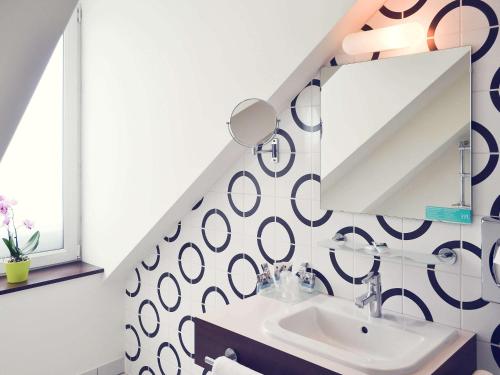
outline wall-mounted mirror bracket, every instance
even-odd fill
[[[254,147],[253,149],[253,153],[254,155],[266,153],[271,153],[272,160],[276,163],[279,162],[279,138],[275,138],[270,142],[270,146],[271,145],[269,149],[263,149],[262,146]]]
[[[459,148],[458,146],[459,154],[460,166],[459,170],[460,188],[460,199],[458,203],[453,204],[453,206],[464,208],[471,208],[471,206],[466,203],[465,193],[465,189],[466,179],[471,179],[471,173],[465,171],[465,161],[467,157],[466,153],[470,152],[471,148],[469,140],[466,140],[459,142]]]

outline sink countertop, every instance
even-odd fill
[[[295,346],[274,338],[265,333],[263,328],[264,322],[270,316],[280,312],[286,311],[293,305],[264,296],[258,295],[247,299],[235,302],[218,312],[208,313],[198,316],[199,319],[246,337],[317,365],[338,373],[348,373],[354,375],[366,374],[360,371],[324,358]],[[459,349],[476,334],[472,332],[456,329],[458,334],[456,339],[437,353],[426,363],[424,367],[413,373],[413,375],[426,375],[431,374],[435,371]],[[318,300],[326,300],[330,298],[338,298],[324,295],[314,297]]]

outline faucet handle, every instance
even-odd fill
[[[380,280],[380,273],[377,271],[373,272],[369,272],[366,276],[366,277],[361,280],[363,284],[368,284],[372,282],[379,282]]]

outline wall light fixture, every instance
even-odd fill
[[[373,52],[398,49],[410,47],[416,43],[425,40],[425,29],[418,23],[407,23],[399,25],[348,34],[343,41],[343,50],[349,54],[354,55]]]

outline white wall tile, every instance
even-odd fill
[[[353,300],[353,284],[342,274],[352,275],[353,271],[353,251],[344,251],[338,250],[334,252],[322,247],[313,247],[312,254],[312,267],[327,279],[327,285],[317,278],[316,283],[316,289],[324,293],[328,292],[328,286],[331,288],[335,296],[348,299]],[[335,270],[332,263],[332,259],[337,263],[342,272],[341,274]]]
[[[491,100],[489,92],[485,91],[480,92],[472,92],[472,120],[473,120],[483,127],[478,127],[478,131],[472,131],[472,137],[473,153],[487,153],[494,152],[498,153],[498,139],[500,139],[500,131],[497,126],[500,121],[500,113],[494,106]],[[481,170],[474,170],[474,174],[476,174]],[[491,81],[491,76],[487,78]],[[487,143],[490,142],[491,146]],[[482,129],[484,126],[485,130]]]
[[[455,224],[451,224],[439,222],[433,222],[427,230],[423,220],[403,219],[403,251],[414,252],[425,254],[432,254],[436,249],[444,247],[452,248],[460,253],[460,226]],[[457,274],[460,274],[460,257],[454,265],[436,265],[436,270],[441,270]],[[426,265],[417,264],[411,261],[405,259],[405,265],[417,267],[426,267]]]
[[[477,278],[465,276],[462,279],[462,301],[465,303],[462,318],[462,328],[476,332],[479,341],[490,342],[494,331],[500,323],[500,304],[492,303],[488,303],[481,299],[481,280]]]
[[[481,217],[473,216],[473,223],[469,225],[461,225],[461,233],[462,247],[461,251],[462,267],[462,275],[473,276],[479,278],[481,277],[481,258],[475,253],[478,252],[481,256]]]
[[[492,171],[486,174],[487,178],[472,187],[473,209],[474,215],[482,216],[486,216],[490,215],[492,207],[499,194],[498,187],[500,183],[500,168],[498,166]],[[488,170],[488,163],[494,163],[498,159],[498,155],[482,154],[473,154],[473,170],[475,175],[477,175],[479,171]]]
[[[455,327],[460,327],[460,309],[451,305],[442,298],[433,287],[428,276],[428,272],[437,279],[439,285],[443,290],[446,295],[459,302],[460,300],[460,277],[449,273],[429,271],[424,268],[409,266],[405,266],[404,270],[403,281],[404,289],[416,294],[426,307],[430,310],[434,322],[440,323]],[[424,318],[423,309],[416,302],[409,298],[404,298],[403,305],[403,313],[423,319]]]

